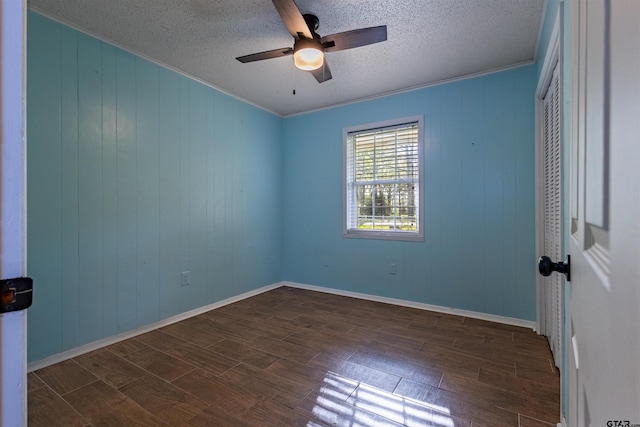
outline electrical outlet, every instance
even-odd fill
[[[389,266],[389,274],[394,275],[396,275],[397,271],[397,268],[395,263],[390,263]]]
[[[180,282],[181,286],[186,286],[191,284],[191,272],[189,271],[184,271],[180,273]]]

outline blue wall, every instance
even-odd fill
[[[309,114],[287,118],[284,123],[283,217],[284,249],[283,268],[284,280],[530,320],[535,320],[536,306],[535,267],[534,172],[534,95],[536,80],[536,65],[526,67]],[[424,115],[426,143],[425,156],[425,241],[420,243],[342,238],[342,128],[417,114]],[[389,263],[397,264],[397,274],[390,275]]]
[[[28,177],[28,272],[36,281],[34,305],[29,311],[28,359],[32,361],[283,280],[532,320],[535,316],[534,161],[534,95],[537,73],[535,65],[319,112],[282,119],[37,14],[28,13]],[[425,166],[425,243],[342,238],[342,128],[417,114],[424,115],[426,135]],[[179,271],[191,270],[191,286],[180,286]],[[396,263],[397,274],[389,274],[389,263]]]
[[[28,273],[35,281],[34,303],[28,314],[28,359],[32,361],[279,281],[281,277],[281,118],[248,105],[187,78],[33,13],[28,13],[28,165]],[[180,286],[178,272],[191,271],[191,286]]]

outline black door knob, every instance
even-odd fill
[[[566,276],[566,280],[570,282],[570,255],[567,255],[564,261],[555,263],[547,256],[541,256],[538,261],[538,269],[540,274],[544,276],[549,276],[553,271],[557,272],[562,273]]]

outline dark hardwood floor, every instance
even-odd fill
[[[546,339],[525,328],[288,287],[282,287],[39,370],[28,374],[29,426],[325,426],[523,426],[554,426],[559,420],[559,380]]]

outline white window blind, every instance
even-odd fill
[[[367,126],[362,128],[347,130],[345,134],[345,235],[349,237],[366,237],[411,240],[422,239],[421,210],[421,199],[422,153],[421,117]]]

